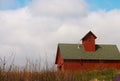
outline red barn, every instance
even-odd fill
[[[95,44],[95,39],[97,38],[91,31],[87,33],[81,40],[82,40],[82,44],[58,44],[57,53],[56,57],[55,64],[57,64],[57,70],[60,71],[79,71],[94,70],[111,69],[120,69],[120,54],[118,49],[116,45],[102,44]]]

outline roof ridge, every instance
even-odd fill
[[[79,44],[77,43],[58,43],[58,45],[63,44],[70,45],[74,45],[72,44],[76,45],[74,44],[78,45]],[[97,45],[115,45],[116,47],[116,44],[94,44]],[[79,45],[83,45],[81,43]]]
[[[98,45],[117,45],[115,44],[95,44]]]

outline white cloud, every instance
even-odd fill
[[[52,16],[56,17],[54,16],[61,17],[68,17],[72,16],[71,17],[73,16],[86,15],[87,11],[88,13],[88,9],[87,5],[84,0],[34,0],[32,4],[31,2],[30,9],[31,7],[31,12],[33,12],[33,14],[37,15],[48,16]]]
[[[59,43],[78,43],[78,42],[89,30],[93,31],[98,38],[97,39],[97,43],[104,43],[117,44],[120,50],[120,42],[119,35],[120,25],[119,21],[120,15],[120,10],[112,10],[108,12],[104,11],[92,12],[88,12],[87,4],[82,0],[73,0],[63,0],[65,1],[57,0],[50,0],[52,1],[44,0],[41,0],[31,3],[30,8],[29,6],[21,9],[9,11],[0,11],[0,57],[8,56],[12,53],[16,54],[16,61],[19,63],[24,63],[27,57],[31,59],[35,59],[39,57],[39,56],[44,59],[47,55],[50,61],[54,61],[55,56],[58,42]],[[86,14],[88,15],[84,15],[84,13]],[[69,2],[68,4],[66,3]],[[52,8],[50,7],[53,6]]]
[[[120,40],[119,37],[118,38],[120,27],[119,29],[120,25],[119,22],[120,14],[120,10],[112,10],[108,12],[104,11],[95,12],[91,12],[88,17],[87,17],[81,22],[86,25],[90,25],[93,27],[89,27],[101,36],[97,37],[99,38],[97,39],[101,41],[102,44],[102,42],[107,43],[112,43],[116,44],[114,43],[120,43],[116,41]]]

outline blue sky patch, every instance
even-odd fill
[[[0,0],[0,10],[12,10],[24,7],[25,6],[31,2],[33,0]]]
[[[19,4],[20,7],[24,7],[25,6],[30,2],[33,0],[16,0]]]
[[[86,0],[86,1],[89,6],[90,10],[95,11],[99,10],[103,10],[108,11],[114,9],[120,9],[120,0]]]

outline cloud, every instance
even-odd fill
[[[50,16],[65,17],[73,16],[86,15],[86,14],[88,11],[88,7],[84,0],[73,0],[75,1],[71,0],[35,0],[31,3],[30,8],[32,13],[33,11],[33,14],[37,15]]]
[[[120,50],[120,40],[118,34],[119,36],[120,25],[119,21],[120,15],[120,10],[103,11],[103,10],[95,12],[88,12],[89,10],[86,3],[82,0],[74,0],[74,3],[73,0],[63,0],[65,1],[57,0],[50,0],[52,1],[45,0],[41,0],[33,2],[29,5],[23,8],[15,10],[1,11],[0,12],[0,57],[3,58],[4,56],[8,57],[12,54],[15,54],[16,58],[15,59],[16,64],[21,64],[25,63],[26,59],[26,58],[35,59],[39,59],[40,56],[42,60],[43,59],[46,59],[46,56],[49,61],[50,62],[54,62],[56,54],[57,46],[58,43],[78,43],[83,36],[89,31],[93,31],[98,38],[97,39],[97,43],[101,43],[108,44],[108,43],[113,44],[117,44]],[[67,2],[71,2],[69,3],[67,5]],[[50,6],[52,6],[53,5],[52,9]],[[84,15],[84,13],[86,14],[88,15]],[[37,3],[39,2],[40,4]]]
[[[118,27],[120,27],[119,20],[120,14],[120,10],[112,10],[108,12],[105,11],[91,12],[88,17],[85,18],[82,22],[86,25],[92,25],[92,27],[89,27],[93,30],[97,32],[95,33],[99,33],[97,34],[101,36],[98,37],[101,37],[102,41],[101,39],[101,42],[108,43],[116,43],[114,42],[118,43],[120,43],[116,41],[120,40],[118,37],[119,32],[120,28]]]

